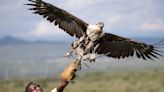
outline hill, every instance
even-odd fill
[[[0,45],[11,44],[30,44],[34,43],[39,44],[52,44],[50,43],[57,44],[61,44],[65,42],[57,41],[52,41],[42,40],[38,40],[32,41],[26,40],[19,38],[11,36],[4,36],[4,37],[0,39]]]
[[[29,43],[29,42],[15,37],[11,36],[6,36],[0,39],[0,44],[12,44],[25,43]]]

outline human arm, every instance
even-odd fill
[[[65,69],[60,75],[60,82],[57,87],[56,90],[58,92],[63,92],[64,88],[68,85],[68,83],[74,79],[76,75],[76,73],[75,75],[76,71],[80,69],[80,64],[76,61],[68,65]]]
[[[63,92],[64,89],[68,84],[70,82],[63,80],[62,79],[56,89],[57,91],[58,92]]]

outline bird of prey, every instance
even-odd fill
[[[157,57],[162,56],[161,53],[163,51],[158,50],[154,45],[149,45],[145,43],[134,41],[130,39],[119,36],[109,33],[107,33],[103,32],[104,23],[102,22],[95,24],[89,24],[80,19],[66,11],[51,4],[45,2],[41,0],[35,0],[37,1],[31,0],[29,0],[31,3],[25,5],[29,5],[33,7],[29,9],[35,11],[32,13],[37,14],[39,14],[40,15],[47,19],[50,22],[55,24],[53,25],[56,25],[61,29],[73,37],[74,35],[77,39],[77,41],[73,42],[72,45],[72,50],[68,53],[65,55],[68,56],[72,53],[76,53],[77,56],[80,57],[80,60],[84,60],[87,59],[92,62],[93,61],[95,61],[96,57],[96,55],[104,55],[108,57],[115,58],[117,59],[124,58],[136,55],[139,58],[141,58],[145,60],[149,59],[153,60],[153,58],[159,58]]]

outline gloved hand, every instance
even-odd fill
[[[61,80],[68,81],[68,82],[74,79],[76,75],[75,72],[80,69],[81,65],[78,61],[76,61],[72,63],[68,65],[68,66],[60,75]]]

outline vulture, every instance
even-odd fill
[[[96,24],[89,24],[73,15],[66,11],[51,4],[45,2],[41,0],[28,0],[32,3],[25,4],[31,6],[30,10],[35,11],[32,13],[37,14],[42,16],[50,22],[57,26],[69,35],[73,37],[75,36],[77,39],[76,41],[72,43],[72,47],[70,51],[69,52],[65,54],[65,56],[69,56],[73,54],[77,56],[79,60],[89,60],[90,62],[94,62],[96,58],[96,55],[102,55],[113,58],[118,59],[136,56],[145,60],[149,59],[153,60],[155,58],[159,59],[159,56],[163,56],[161,54],[162,50],[161,52],[155,45],[149,45],[145,43],[134,41],[130,39],[109,33],[103,32],[104,23],[100,22]]]

